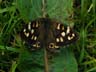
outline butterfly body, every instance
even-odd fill
[[[49,49],[56,49],[62,46],[64,46],[72,43],[76,41],[78,37],[76,32],[74,32],[72,28],[68,26],[66,26],[62,23],[58,22],[55,20],[54,20],[47,18],[42,18],[32,21],[25,25],[24,26],[21,32],[21,39],[25,41],[25,43],[30,44],[28,45],[32,46],[32,49],[36,49],[40,48],[45,47]]]

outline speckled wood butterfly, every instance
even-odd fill
[[[54,20],[47,18],[41,18],[30,22],[27,24],[25,24],[21,32],[21,38],[24,42],[25,43],[31,46],[30,50],[31,49],[32,50],[41,48],[45,47],[49,49],[57,49],[61,47],[62,46],[64,46],[70,44],[74,42],[78,39],[78,36],[76,32],[74,32],[72,28],[68,26],[66,26],[62,23],[58,22],[55,20]]]

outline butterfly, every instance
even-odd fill
[[[29,49],[34,50],[41,48],[44,48],[45,47],[49,49],[57,49],[63,46],[68,45],[75,42],[78,38],[78,34],[69,26],[64,25],[64,24],[53,19],[47,18],[41,18],[34,20],[28,23],[29,24],[24,24],[24,25],[22,29],[20,35],[21,33],[21,38],[24,42],[26,44],[32,47]]]

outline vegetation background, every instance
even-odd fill
[[[79,35],[79,39],[75,45],[74,44],[67,47],[66,46],[61,48],[60,47],[60,52],[55,54],[48,54],[53,58],[49,58],[48,61],[49,64],[45,64],[44,62],[44,58],[46,59],[48,58],[44,56],[44,49],[39,50],[31,52],[27,50],[28,48],[23,45],[21,40],[20,37],[20,31],[22,27],[23,23],[23,21],[26,23],[30,21],[30,20],[34,20],[38,18],[42,17],[42,0],[0,0],[0,72],[44,72],[46,66],[48,70],[48,72],[96,72],[96,0],[47,0],[46,5],[47,3],[47,6],[46,11],[50,18],[56,18],[57,20],[62,22],[68,25],[71,25],[77,31]]]

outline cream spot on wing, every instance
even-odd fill
[[[76,34],[72,33],[72,36],[75,37],[75,35]]]
[[[32,35],[34,33],[34,29],[32,29],[31,32]]]
[[[59,38],[56,38],[56,42],[59,42]]]
[[[72,39],[69,35],[68,38],[68,40],[71,40]]]
[[[59,48],[60,47],[55,45],[55,48]]]
[[[54,43],[50,43],[49,46],[49,48],[54,48]]]
[[[58,30],[60,30],[60,24],[58,24],[57,27]]]
[[[72,32],[72,36],[68,36],[68,40],[70,40],[74,38],[75,36],[74,32],[73,34]]]
[[[40,46],[40,42],[35,43],[37,44],[37,48],[41,47]]]
[[[36,43],[32,45],[33,47],[40,48],[40,42],[36,42]]]
[[[36,47],[38,45],[34,44],[33,43],[33,47]]]
[[[62,32],[61,34],[64,38],[65,36],[65,32]]]
[[[29,33],[24,33],[26,37],[29,37]]]
[[[36,23],[36,27],[40,26],[39,25],[37,20]]]
[[[24,29],[23,31],[25,34],[26,30],[26,29]]]
[[[31,30],[31,22],[29,22],[28,27],[29,30]]]
[[[68,25],[66,33],[69,34],[70,32],[70,27]]]
[[[35,36],[34,39],[35,40],[38,38]]]
[[[61,38],[60,36],[60,41],[63,42],[64,41],[62,36]]]
[[[31,38],[33,41],[34,37],[34,36],[32,36]]]

